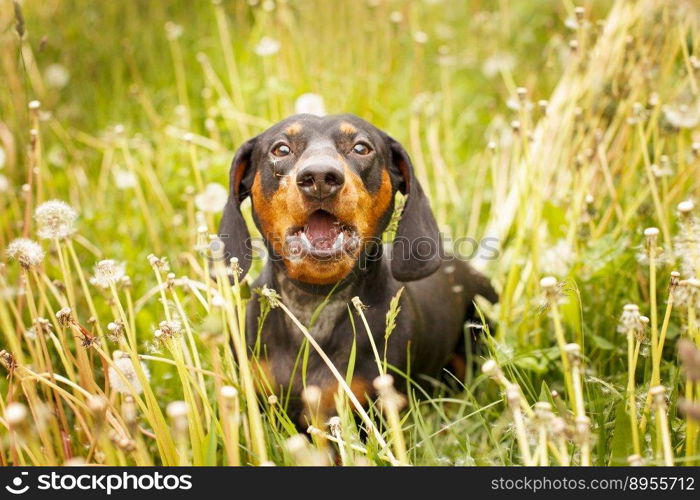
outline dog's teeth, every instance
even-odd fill
[[[301,239],[304,244],[307,248],[311,248],[313,246],[311,242],[308,238],[304,231],[303,233],[302,231],[301,238]]]
[[[337,237],[333,245],[333,250],[337,250],[341,248],[344,242],[344,233],[341,232]]]
[[[355,235],[348,240],[347,246],[347,250],[351,251],[351,252],[356,250],[359,246],[360,242],[359,239]]]

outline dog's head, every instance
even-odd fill
[[[230,170],[230,193],[219,230],[227,258],[237,257],[244,272],[248,271],[252,258],[250,236],[240,210],[240,202],[251,196],[253,217],[271,252],[282,261],[290,278],[312,284],[333,284],[345,278],[354,268],[362,252],[383,233],[390,219],[397,190],[407,195],[392,252],[392,274],[400,281],[416,280],[431,274],[439,265],[440,248],[438,229],[427,199],[415,175],[408,154],[399,143],[372,125],[353,115],[325,116],[297,115],[280,122],[256,137],[245,142],[237,151]]]

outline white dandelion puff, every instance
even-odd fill
[[[696,104],[692,105],[683,104],[677,105],[666,105],[662,107],[665,119],[675,128],[681,129],[685,128],[688,129],[696,127],[700,122],[700,104]]]
[[[127,170],[119,169],[113,170],[113,174],[115,185],[118,189],[123,190],[135,187],[137,183],[137,179],[136,175],[132,172]]]
[[[695,205],[691,199],[678,204],[678,210],[681,215],[678,222],[679,230],[673,241],[673,252],[680,261],[682,274],[686,276],[693,276],[700,267],[700,220],[692,214]]]
[[[77,217],[77,213],[71,206],[64,202],[59,200],[52,200],[41,204],[36,208],[34,216],[38,226],[37,235],[43,239],[64,239],[68,237],[75,231],[74,224]]]
[[[182,401],[175,401],[167,405],[166,412],[170,418],[175,419],[186,417],[189,411],[189,408],[186,402]]]
[[[623,308],[623,312],[619,320],[617,331],[624,334],[631,332],[641,342],[644,338],[644,334],[646,325],[649,319],[639,313],[639,307],[635,304],[626,304]]]
[[[389,16],[390,21],[395,24],[398,24],[402,22],[404,18],[403,14],[399,11],[392,11]]]
[[[413,34],[413,38],[415,42],[419,44],[423,44],[427,43],[429,38],[427,34],[423,31],[417,31]]]
[[[223,185],[216,183],[209,183],[205,188],[203,192],[195,196],[195,204],[198,210],[209,213],[218,213],[223,210],[228,198],[228,193],[226,189]]]
[[[157,340],[162,341],[179,335],[182,329],[182,323],[178,320],[171,320],[169,321],[160,321],[158,329],[154,330],[154,335]]]
[[[27,269],[38,266],[44,260],[44,252],[39,244],[31,240],[24,238],[19,238],[12,241],[7,248],[7,254],[10,259],[15,260],[20,263],[23,268]]]
[[[552,247],[547,248],[543,253],[540,263],[543,271],[553,275],[566,276],[569,271],[571,266],[575,259],[575,252],[566,240],[561,239]]]
[[[48,86],[58,89],[65,87],[70,82],[70,74],[67,68],[61,64],[55,63],[48,66],[47,67],[44,72],[44,78]]]
[[[4,416],[6,421],[10,427],[16,426],[22,424],[28,415],[28,411],[25,405],[21,403],[16,402],[12,402],[7,405],[5,409]]]
[[[512,54],[500,52],[502,53],[497,53],[485,60],[482,66],[482,72],[488,77],[492,77],[502,72],[508,72],[512,70],[516,62],[515,58]]]
[[[129,355],[120,351],[114,351],[113,355],[114,361],[114,365],[109,368],[108,372],[110,384],[115,391],[122,394],[131,394],[132,390],[129,384],[133,386],[133,390],[138,394],[143,393],[143,388],[137,374],[133,363]],[[141,361],[141,368],[147,381],[150,379],[150,374],[145,364]]]
[[[180,38],[184,31],[182,26],[178,24],[171,22],[166,22],[165,27],[166,37],[170,40],[174,40]]]
[[[530,100],[526,99],[522,99],[516,96],[511,96],[506,102],[506,106],[510,109],[516,111],[522,110],[526,111],[530,111],[534,108],[534,104]]]
[[[94,276],[89,280],[92,284],[100,288],[109,289],[111,285],[118,285],[125,277],[125,264],[111,259],[107,259],[98,262],[95,266],[94,271]]]
[[[264,36],[259,42],[256,46],[254,50],[256,54],[263,57],[270,56],[276,54],[280,50],[281,46],[280,42],[272,37]]]
[[[295,112],[298,114],[310,114],[318,116],[325,116],[326,114],[323,96],[313,93],[305,93],[298,97],[295,103]]]

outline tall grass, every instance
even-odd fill
[[[654,0],[573,3],[408,1],[328,2],[318,0],[198,3],[195,7],[162,2],[63,3],[1,0],[0,63],[4,85],[0,92],[0,249],[0,360],[8,376],[0,381],[0,465],[82,463],[126,465],[306,464],[524,464],[526,465],[698,464],[700,228],[696,203],[700,189],[700,13],[695,3]],[[491,277],[502,295],[499,305],[478,304],[494,326],[482,333],[480,370],[469,370],[465,380],[433,381],[434,391],[397,394],[389,374],[374,382],[380,398],[364,409],[337,370],[336,417],[324,414],[317,387],[304,390],[311,439],[302,438],[285,412],[285,395],[273,394],[256,356],[247,356],[243,331],[251,278],[239,279],[237,263],[218,260],[215,234],[232,151],[239,143],[293,111],[297,97],[309,91],[324,97],[327,112],[349,111],[369,119],[403,142],[410,152],[441,227],[452,237],[497,238],[500,252],[493,260],[482,246],[472,263]],[[273,290],[264,290],[265,308],[278,307],[291,317],[314,350],[321,348]],[[352,302],[358,336],[368,334],[359,301]],[[390,335],[400,302],[387,311],[386,331],[368,332],[375,336]],[[376,353],[380,372],[400,376]]]

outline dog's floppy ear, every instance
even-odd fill
[[[240,208],[241,203],[250,193],[255,173],[255,169],[251,162],[256,139],[252,138],[243,144],[236,153],[230,169],[229,180],[229,195],[219,227],[218,236],[224,244],[224,258],[227,265],[232,257],[236,257],[242,270],[242,278],[249,270],[252,263],[252,248],[250,234]]]
[[[434,217],[428,200],[415,174],[411,160],[402,145],[394,139],[388,137],[393,172],[398,173],[399,183],[398,189],[407,196],[392,248],[392,255],[391,268],[393,276],[400,281],[413,281],[426,277],[433,273],[439,268],[442,255],[442,244],[437,224]]]

